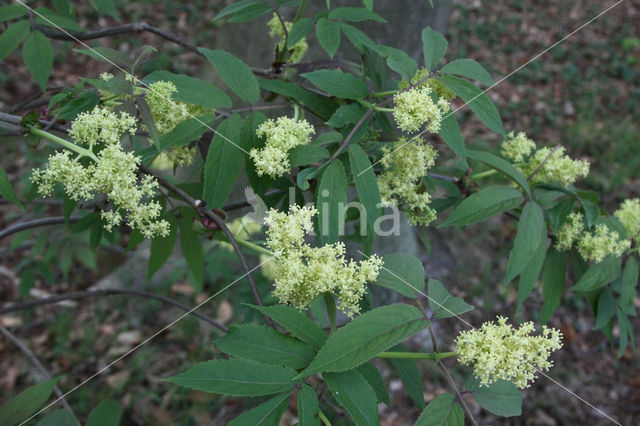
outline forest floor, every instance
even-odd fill
[[[589,159],[592,173],[583,185],[599,190],[608,208],[614,209],[623,198],[640,196],[640,27],[640,4],[628,0],[488,92],[500,111],[507,131],[524,131],[541,145],[563,144],[572,156]],[[620,359],[603,334],[593,330],[593,315],[584,301],[568,295],[550,322],[563,331],[565,349],[554,355],[555,365],[548,374],[564,386],[542,377],[525,393],[524,416],[512,419],[494,418],[469,401],[483,425],[595,425],[611,423],[588,404],[608,413],[625,425],[640,424],[640,358],[628,348]],[[123,424],[223,424],[252,403],[236,398],[221,398],[168,385],[160,380],[183,366],[212,358],[214,331],[189,317],[70,396],[69,403],[83,416],[104,397],[117,398],[126,408]],[[50,306],[0,318],[0,322],[28,345],[54,375],[62,375],[61,388],[69,389],[176,317],[179,312],[152,301],[143,303],[120,295],[108,298],[83,300],[66,307]],[[453,10],[447,36],[450,45],[448,59],[470,56],[486,66],[497,81],[606,8],[599,0],[559,1],[457,1]],[[499,286],[505,270],[505,253],[515,232],[510,221],[497,218],[488,226],[482,225],[436,235],[439,246],[457,262],[445,275],[449,289],[479,308],[464,318],[475,325],[505,313],[519,320],[537,320],[542,301],[540,292],[535,290],[521,311],[516,313],[516,289]],[[127,260],[124,255],[100,247],[97,258],[88,255],[88,235],[53,229],[14,237],[10,254],[7,245],[0,245],[0,301],[19,300],[15,283],[30,278],[42,294],[84,290]],[[130,2],[123,14],[123,22],[146,20],[203,46],[217,29],[209,21],[215,14],[212,1],[183,2],[160,0],[153,2]],[[185,264],[179,263],[154,290],[193,305],[235,277],[230,255],[220,250],[207,264],[207,281],[202,291],[196,291],[184,278]],[[0,405],[10,395],[40,379],[22,353],[0,336]],[[20,57],[10,57],[0,71],[0,110],[8,111],[10,106],[38,96],[37,86],[26,76]],[[104,64],[71,53],[72,43],[59,43],[51,86],[76,85],[79,76],[95,76],[106,69]],[[381,407],[382,422],[386,426],[411,424],[420,414],[389,369],[380,363],[392,393],[392,408]],[[203,63],[150,35],[142,33],[139,44],[156,44],[161,52],[145,67],[171,67],[196,76]],[[238,305],[249,294],[242,288],[204,306],[201,312],[230,324],[250,314]],[[497,150],[500,140],[463,109],[465,142],[469,145]],[[435,367],[424,364],[422,372],[426,401],[448,388]],[[453,319],[437,325],[445,347],[463,326]],[[33,277],[13,274],[28,253],[37,253]],[[62,251],[71,248],[69,273],[48,263]],[[0,228],[21,218],[18,211],[0,204]],[[12,155],[10,176],[22,175],[28,164],[23,155]],[[112,19],[88,15],[86,27],[116,25]],[[31,215],[60,214],[60,206],[36,206]],[[426,260],[427,275],[436,266]],[[286,414],[284,422],[292,422],[292,413]],[[423,346],[417,338],[413,343],[418,348]],[[269,283],[262,282],[264,294]],[[633,328],[640,329],[637,317]]]

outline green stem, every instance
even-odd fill
[[[491,176],[497,173],[498,172],[494,169],[492,169],[484,172],[479,173],[472,175],[471,174],[471,179],[480,179],[486,177]]]
[[[307,0],[302,0],[298,7],[296,14],[293,21],[295,23],[299,21],[302,17],[306,8],[307,2]]]
[[[87,157],[91,159],[96,162],[98,162],[98,159],[94,153],[90,150],[79,146],[55,135],[40,129],[34,127],[29,128],[30,133],[40,136],[56,143],[63,146],[68,149],[77,153],[82,157]]]
[[[259,253],[264,254],[270,256],[274,256],[274,253],[267,249],[260,246],[256,244],[240,238],[236,238],[236,240],[239,244],[251,249]]]
[[[327,314],[329,322],[331,332],[333,333],[336,329],[336,308],[335,301],[333,296],[330,292],[326,292],[323,294],[327,310]]]
[[[323,412],[319,409],[318,411],[318,415],[325,425],[326,426],[332,426],[330,421]]]
[[[423,359],[432,360],[437,362],[443,359],[457,356],[457,352],[440,352],[430,353],[408,352],[383,352],[376,355],[376,358],[385,358],[408,359]]]
[[[385,97],[387,96],[396,94],[398,91],[399,90],[390,90],[388,91],[374,92],[373,95],[375,97]]]

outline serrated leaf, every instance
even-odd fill
[[[446,114],[441,123],[440,129],[438,133],[449,147],[463,162],[463,167],[468,168],[467,157],[467,153],[461,131],[456,118],[454,114]]]
[[[204,255],[201,243],[196,233],[193,228],[193,223],[194,215],[192,210],[186,208],[181,211],[182,215],[179,222],[180,232],[180,244],[183,255],[192,273],[195,280],[195,291],[198,292],[202,290],[204,273]]]
[[[306,377],[319,372],[336,372],[345,371],[358,366],[371,359],[376,355],[401,342],[428,326],[428,322],[417,308],[403,304],[393,304],[377,308],[363,314],[332,334],[320,350],[312,362],[298,377]]]
[[[380,425],[379,421],[376,397],[373,390],[361,374],[354,370],[338,373],[324,373],[323,377],[333,396],[344,409],[349,413],[356,425]]]
[[[147,280],[150,280],[153,275],[164,265],[172,253],[174,248],[177,235],[177,221],[175,215],[170,212],[165,215],[164,219],[168,222],[170,227],[169,234],[165,237],[156,237],[152,239],[151,244],[148,269]]]
[[[485,409],[494,414],[505,417],[518,416],[522,414],[522,408],[523,394],[513,383],[502,380],[497,381],[487,386],[481,386],[479,380],[474,376],[472,376],[466,386],[466,390],[472,393],[473,398]]]
[[[623,270],[622,279],[622,287],[619,302],[622,307],[625,311],[633,306],[633,301],[636,293],[635,289],[638,283],[639,270],[638,269],[638,263],[634,257],[629,257],[627,260]]]
[[[320,426],[320,421],[318,416],[319,408],[319,402],[316,393],[309,385],[303,384],[298,393],[298,400],[297,402],[299,426]]]
[[[60,15],[45,7],[39,7],[35,9],[35,17],[34,21],[38,24],[49,26],[57,30],[61,29],[79,32],[86,30],[77,23],[74,19]]]
[[[423,29],[422,34],[423,51],[426,70],[430,71],[438,64],[445,54],[448,46],[448,42],[442,35],[428,27]]]
[[[282,365],[294,369],[300,369],[306,367],[314,357],[315,353],[311,348],[301,341],[292,337],[284,335],[271,328],[254,324],[243,324],[230,327],[227,334],[217,339],[214,343],[217,349],[238,358],[249,359],[267,364]]]
[[[250,185],[257,197],[263,197],[266,192],[272,185],[274,180],[267,176],[259,176],[257,172],[255,162],[249,154],[254,147],[257,150],[263,149],[266,142],[265,137],[259,137],[256,133],[258,126],[268,119],[261,111],[255,111],[247,116],[246,120],[241,132],[241,145],[245,151],[244,156],[245,172]]]
[[[173,100],[199,106],[206,108],[228,108],[232,106],[231,98],[225,93],[209,82],[182,74],[176,74],[162,70],[158,70],[148,75],[141,81],[146,85],[160,81],[165,81],[172,82],[176,87],[177,91],[172,96]]]
[[[235,23],[239,23],[248,22],[270,12],[274,10],[272,7],[265,3],[253,5],[241,11],[237,12],[230,18],[229,17],[229,22]]]
[[[357,28],[349,24],[344,23],[340,23],[340,27],[343,33],[356,48],[361,51],[366,47],[371,48],[377,44],[372,40],[363,32]]]
[[[259,99],[260,93],[257,81],[251,70],[242,60],[230,53],[220,50],[213,50],[206,48],[197,48],[214,67],[227,86],[242,100],[254,103]]]
[[[509,187],[501,186],[489,186],[466,198],[459,204],[454,209],[446,220],[438,226],[438,228],[446,226],[464,226],[485,220],[495,215],[512,209],[520,205],[523,199],[521,192]]]
[[[321,45],[332,59],[338,49],[340,42],[340,28],[338,24],[325,18],[320,18],[316,23],[316,36]]]
[[[434,318],[438,319],[447,318],[454,316],[458,316],[466,312],[473,310],[473,306],[466,303],[461,297],[453,296],[449,293],[441,282],[435,279],[429,279],[427,287],[427,293],[429,302],[429,306],[433,313]]]
[[[444,75],[437,79],[454,93],[459,96],[488,128],[505,137],[506,133],[501,119],[497,109],[489,97],[477,87],[470,82],[461,78],[451,75]]]
[[[307,108],[324,121],[328,120],[338,107],[338,105],[327,97],[313,93],[303,89],[296,84],[276,79],[259,79],[259,84],[262,89],[271,91],[285,97],[290,98],[296,101]]]
[[[458,403],[455,402],[455,395],[444,393],[435,397],[422,412],[414,426],[464,426],[464,416],[461,408]]]
[[[443,66],[439,71],[443,74],[452,74],[469,78],[469,79],[476,80],[485,85],[490,86],[494,84],[494,82],[491,76],[482,65],[473,59],[457,59]]]
[[[314,20],[310,18],[302,18],[293,24],[291,28],[288,33],[287,43],[287,47],[291,48],[299,41],[309,33],[313,28]]]
[[[507,284],[523,271],[528,264],[538,248],[542,239],[546,237],[546,225],[544,219],[544,213],[541,207],[536,203],[532,201],[525,204],[518,222],[518,226],[513,248],[510,252],[504,284]]]
[[[242,1],[235,2],[229,5],[224,8],[215,16],[213,20],[215,21],[227,16],[234,14],[257,4],[265,4],[264,0],[240,0]]]
[[[28,14],[28,10],[25,6],[19,5],[9,5],[7,6],[0,7],[0,22],[3,22],[29,15]]]
[[[381,213],[380,205],[381,199],[378,183],[371,163],[365,151],[358,144],[354,144],[349,147],[348,152],[352,175],[358,192],[358,196],[360,201],[364,207],[366,214],[366,222],[373,226],[375,222],[379,217]]]
[[[66,409],[58,409],[51,412],[37,422],[36,426],[78,426],[78,421],[72,413]]]
[[[48,400],[59,378],[54,379],[31,386],[26,389],[8,401],[0,410],[0,424],[8,426],[16,425],[24,421],[40,409]]]
[[[290,332],[294,336],[306,343],[315,351],[319,350],[326,341],[327,337],[323,330],[308,317],[298,310],[294,308],[281,305],[265,306],[247,305],[256,310],[268,316]]]
[[[370,47],[380,55],[386,58],[387,67],[399,73],[404,79],[409,80],[417,73],[417,64],[414,59],[410,57],[407,53],[402,50],[387,46],[381,45],[375,45]]]
[[[331,19],[348,21],[353,22],[360,22],[369,20],[383,23],[388,22],[379,15],[365,8],[353,7],[342,7],[333,10],[329,13],[328,17]]]
[[[243,161],[243,150],[239,145],[242,126],[243,122],[239,115],[234,114],[229,118],[220,124],[210,145],[204,167],[204,173],[203,200],[212,208],[221,208],[227,200],[240,174]]]
[[[328,244],[337,242],[343,230],[345,213],[344,212],[347,201],[347,181],[345,171],[341,161],[335,160],[327,167],[321,177],[317,192],[318,196],[316,203],[317,208],[319,212],[318,217],[318,224],[319,236],[323,243]],[[338,212],[343,211],[342,215]]]
[[[474,160],[479,161],[496,170],[504,174],[520,186],[527,194],[531,195],[531,189],[526,179],[519,170],[515,168],[512,164],[488,152],[482,151],[476,151],[474,150],[466,152],[468,157]]]
[[[566,253],[558,251],[552,246],[547,254],[544,266],[542,278],[543,288],[543,296],[544,302],[541,311],[541,321],[543,324],[547,322],[560,304],[565,285],[566,263]]]
[[[352,99],[359,99],[365,97],[369,94],[369,90],[364,82],[353,74],[347,73],[337,70],[329,70],[325,69],[303,74],[301,76],[307,79],[320,89],[330,94],[341,98]]]
[[[287,407],[287,404],[290,394],[286,393],[274,397],[244,413],[227,424],[230,426],[270,426],[279,425],[282,417]]]
[[[599,299],[598,297],[597,309],[595,313],[595,321],[594,330],[601,330],[610,322],[613,317],[615,313],[615,301],[611,293],[608,289],[605,289],[600,295]]]
[[[355,123],[362,118],[362,117],[367,111],[364,107],[357,103],[351,103],[353,104],[344,105],[340,106],[333,114],[330,119],[325,123],[329,126],[335,128],[340,128],[345,126],[349,124]]]
[[[377,401],[381,403],[385,403],[387,406],[391,406],[390,398],[385,385],[383,378],[379,371],[374,365],[369,362],[363,364],[356,369],[365,379],[374,391],[376,396]]]
[[[416,360],[412,359],[391,358],[390,360],[394,369],[398,374],[402,382],[405,392],[412,398],[418,409],[424,409],[426,405],[424,399],[423,388],[420,370],[418,368]],[[402,345],[398,345],[392,348],[392,351],[397,352],[408,352]]]
[[[260,396],[289,391],[294,385],[293,378],[297,372],[288,368],[260,363],[254,361],[241,359],[230,359],[226,360],[214,360],[201,363],[180,374],[164,379],[165,381],[188,388],[213,393],[237,396]]]
[[[518,292],[517,311],[521,308],[524,302],[535,286],[543,266],[547,249],[547,241],[546,228],[543,228],[538,247],[529,261],[527,265],[521,273],[518,283]]]
[[[425,277],[424,267],[421,261],[415,257],[404,253],[395,253],[383,256],[383,266],[379,273],[378,278],[374,284],[390,289],[399,293],[406,297],[415,298],[420,291],[424,288],[424,275]]]
[[[0,195],[22,209],[23,207],[17,198],[9,180],[8,176],[2,166],[0,166]]]
[[[119,21],[119,17],[113,0],[93,0],[92,3],[97,10],[107,14],[114,18],[117,21]]]
[[[580,279],[570,290],[575,291],[581,291],[585,292],[595,290],[608,284],[620,275],[621,267],[621,257],[607,257],[603,261],[591,265]]]
[[[7,57],[15,50],[29,33],[30,31],[30,25],[28,21],[24,20],[15,23],[5,30],[0,35],[0,61],[4,60]]]
[[[328,150],[320,146],[307,144],[298,146],[290,150],[288,154],[289,156],[289,161],[291,168],[303,166],[329,158],[330,154]]]
[[[120,420],[122,416],[122,408],[119,402],[112,399],[107,399],[99,403],[90,413],[87,420],[86,426],[117,426],[120,424]]]

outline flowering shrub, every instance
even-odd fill
[[[232,53],[179,43],[205,59],[214,68],[223,87],[186,75],[158,69],[143,76],[139,66],[154,49],[132,58],[109,48],[79,50],[109,65],[112,70],[53,96],[43,115],[33,111],[21,117],[2,114],[3,128],[31,142],[20,149],[49,154],[45,165],[33,164],[34,195],[63,199],[66,218],[74,211],[85,229],[91,227],[91,245],[116,245],[126,236],[128,251],[150,238],[149,278],[167,262],[178,239],[195,288],[205,285],[204,266],[214,250],[233,251],[244,272],[231,283],[251,287],[250,309],[261,315],[255,322],[226,325],[209,320],[220,331],[211,360],[165,372],[166,387],[178,386],[223,395],[261,398],[229,424],[278,424],[284,412],[295,404],[300,425],[329,424],[344,412],[355,424],[380,424],[378,404],[391,404],[377,360],[389,359],[421,413],[416,424],[477,424],[467,396],[497,416],[521,415],[522,392],[553,365],[552,352],[562,349],[561,332],[547,324],[567,292],[585,298],[593,307],[596,322],[613,344],[615,326],[621,355],[634,337],[630,321],[638,278],[637,243],[640,232],[640,200],[625,200],[613,215],[601,208],[597,193],[574,186],[590,172],[587,160],[571,158],[564,147],[531,140],[523,132],[506,131],[494,103],[474,81],[489,89],[495,82],[481,64],[465,57],[441,65],[448,46],[444,37],[427,27],[423,31],[424,67],[401,50],[373,42],[356,24],[368,20],[383,22],[370,0],[361,7],[332,7],[314,16],[306,16],[305,1],[278,2],[278,9],[264,1],[240,1],[221,10],[216,20],[245,21],[271,14],[264,34],[275,39],[273,63],[267,70],[252,69]],[[371,250],[386,211],[404,211],[413,226],[466,227],[504,213],[515,220],[515,236],[510,247],[504,285],[518,279],[518,303],[521,307],[540,280],[544,301],[537,325],[530,321],[513,327],[504,316],[475,325],[460,317],[474,308],[434,279],[426,281],[421,261],[401,253],[379,256]],[[0,17],[11,25],[0,38],[22,47],[26,67],[44,90],[50,73],[51,31],[29,24],[29,14],[49,24],[56,37],[83,38],[67,32],[71,18],[26,5],[0,7]],[[503,141],[499,150],[476,150],[464,141],[455,112],[466,105]],[[36,404],[25,404],[34,388],[16,397],[0,414],[0,424],[18,424],[41,413],[57,379],[36,385],[45,396]],[[412,388],[417,362],[435,362],[451,385],[450,391],[425,402],[422,389]],[[331,59],[347,41],[360,52],[362,65],[303,63],[313,28],[318,42]],[[228,201],[239,181],[250,184],[255,217],[227,221],[228,213],[238,207]],[[444,319],[466,323],[448,352],[438,348],[442,339],[431,325]],[[0,195],[19,206],[29,190],[18,189],[1,170]],[[377,307],[370,297],[376,285],[400,294],[402,302]],[[457,387],[447,369],[455,366],[470,381]],[[411,338],[429,351],[409,352],[400,345]],[[281,17],[292,5],[296,8],[291,22]],[[270,287],[259,286],[254,277],[260,274]],[[34,43],[43,58],[32,59]],[[263,111],[292,111],[267,117]],[[112,2],[93,2],[100,11]],[[155,31],[173,42],[177,38]]]

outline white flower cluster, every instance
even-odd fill
[[[441,97],[435,103],[431,96],[432,90],[428,85],[421,85],[421,86],[400,92],[394,96],[394,100],[395,106],[393,110],[393,115],[399,128],[404,131],[411,133],[420,130],[425,123],[427,123],[427,130],[432,133],[437,133],[440,128],[441,122],[445,114],[450,108],[447,98]]]

